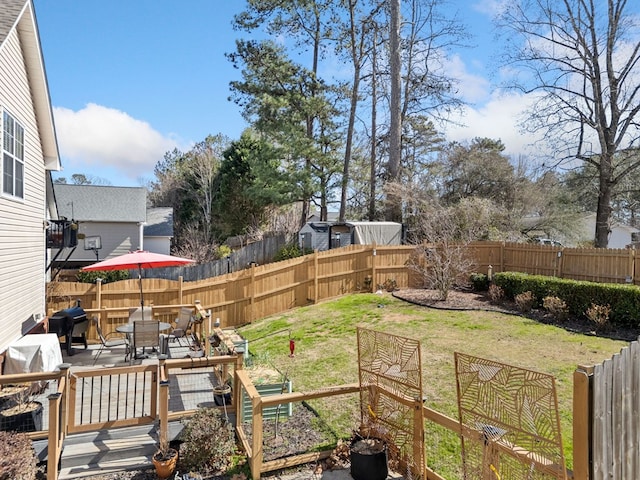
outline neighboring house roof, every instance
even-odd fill
[[[326,221],[330,222],[334,222],[338,221],[339,216],[339,212],[327,212],[327,219]],[[320,214],[316,212],[312,213],[314,214],[309,215],[307,219],[307,223],[316,222],[320,222]]]
[[[22,51],[30,82],[30,90],[35,110],[44,160],[45,169],[59,171],[61,168],[50,98],[43,59],[32,0],[0,0],[0,51],[5,47],[5,41],[15,27],[21,44]]]
[[[144,187],[121,187],[90,185],[54,184],[54,188],[59,215],[66,218],[79,221],[110,222],[131,222],[140,223],[146,221],[146,196],[147,192]]]
[[[157,207],[147,209],[147,215],[146,224],[144,227],[144,237],[173,237],[173,207]]]

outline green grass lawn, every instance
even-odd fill
[[[444,311],[414,305],[397,299],[386,293],[382,295],[372,294],[355,294],[259,320],[238,330],[249,342],[249,348],[256,362],[272,365],[290,378],[296,391],[307,391],[322,387],[358,382],[356,328],[360,326],[418,340],[421,344],[423,388],[427,406],[457,419],[457,412],[454,352],[460,352],[552,375],[556,378],[564,448],[568,467],[572,465],[572,375],[578,365],[591,365],[600,363],[627,346],[626,342],[568,332],[558,327],[538,323],[523,317],[483,311]],[[450,432],[426,422],[427,464],[447,479],[459,476],[460,453],[459,438]],[[358,424],[358,395],[342,396],[312,403],[320,415],[340,437],[347,439]],[[289,335],[295,339],[295,358],[289,358]]]

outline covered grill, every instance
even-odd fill
[[[48,318],[48,333],[56,333],[58,337],[65,337],[65,346],[68,356],[73,355],[72,343],[83,343],[86,350],[87,346],[86,333],[88,325],[88,319],[85,311],[80,305],[80,300],[78,300],[75,306],[58,311]]]

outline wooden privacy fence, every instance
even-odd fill
[[[236,326],[298,307],[357,292],[374,291],[388,280],[394,280],[399,288],[423,286],[406,265],[414,250],[413,246],[352,245],[269,264],[256,266],[240,271],[193,282],[146,278],[142,279],[145,300],[157,309],[165,308],[170,313],[182,305],[194,305],[197,301],[225,326]],[[494,272],[513,271],[590,281],[640,284],[640,268],[636,268],[637,258],[635,250],[573,249],[541,245],[494,242],[477,242],[468,246],[475,260],[477,272],[487,273],[490,264]],[[104,284],[94,284],[63,282],[53,282],[49,286],[47,311],[49,315],[59,310],[70,307],[77,299],[90,314],[101,313],[111,317],[139,305],[139,284],[137,278]]]
[[[592,480],[623,480],[640,478],[640,422],[638,421],[640,408],[640,344],[636,340],[611,358],[596,366],[580,366],[574,374],[574,471],[577,478],[588,478]]]

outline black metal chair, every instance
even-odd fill
[[[115,332],[110,333],[110,334],[104,335],[100,327],[98,317],[92,317],[91,322],[95,325],[98,336],[101,342],[101,346],[94,360],[94,365],[96,364],[98,359],[102,352],[105,348],[110,349],[123,346],[127,349],[126,350],[124,361],[126,361],[130,352],[130,347],[129,342],[127,337],[123,337],[119,336],[118,338],[108,339],[109,336],[113,334],[120,335],[119,333]]]
[[[190,332],[194,317],[192,309],[188,307],[181,307],[179,315],[176,319],[176,325],[169,334],[169,338],[175,340],[177,339],[181,347],[182,345],[181,339],[184,338],[187,340],[187,347],[190,346],[190,341],[188,335]]]

